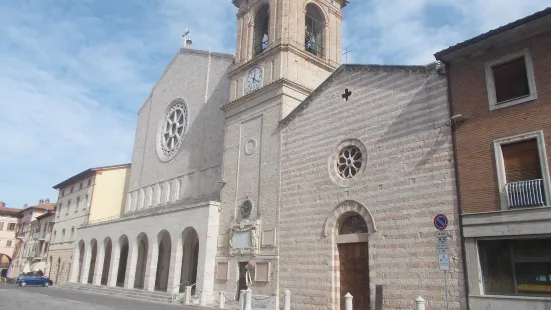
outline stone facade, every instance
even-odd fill
[[[34,232],[31,228],[31,223],[37,220],[36,218],[48,212],[54,211],[55,203],[50,203],[50,199],[40,199],[39,204],[29,207],[26,203],[19,215],[19,222],[17,226],[16,236],[17,242],[14,252],[14,257],[10,265],[8,272],[8,277],[12,278],[17,277],[24,272],[38,271],[38,269],[32,268],[37,266],[33,266],[33,260],[34,256],[33,246],[35,245]]]
[[[193,286],[193,293],[203,305],[213,302],[214,269],[220,211],[221,168],[224,145],[224,115],[221,108],[229,99],[227,70],[234,60],[232,55],[200,51],[186,48],[179,51],[166,70],[139,111],[132,162],[125,204],[120,207],[120,216],[90,221],[79,229],[76,243],[73,247],[73,265],[70,282],[76,282],[179,293],[187,286]],[[174,140],[161,140],[175,135],[179,136]]]
[[[443,272],[438,269],[438,253],[435,247],[433,217],[441,212],[448,216],[453,239],[450,249],[451,263],[451,309],[465,309],[463,273],[456,207],[452,153],[445,78],[432,69],[419,66],[404,67],[344,65],[289,116],[283,123],[281,161],[281,203],[279,235],[281,286],[293,291],[293,308],[337,309],[341,299],[337,242],[340,217],[350,212],[360,214],[367,222],[368,242],[369,285],[371,308],[375,306],[375,285],[383,285],[384,309],[412,309],[413,299],[420,295],[429,300],[430,308],[444,309],[444,285]],[[339,151],[339,144],[350,139],[355,140],[365,151],[365,168],[347,183],[335,173],[335,156]],[[342,96],[346,88],[352,93],[346,102]]]

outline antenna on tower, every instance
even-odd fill
[[[182,35],[183,40],[182,42],[184,46],[182,47],[187,48],[188,48],[192,45],[192,41],[190,35],[189,37],[190,31],[187,27]]]

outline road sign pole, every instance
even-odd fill
[[[445,280],[445,296],[446,310],[449,310],[449,305],[448,294],[449,296],[448,289],[448,278],[447,273],[449,272],[445,270],[444,272]]]

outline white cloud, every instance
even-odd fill
[[[343,48],[347,48],[352,51],[354,61],[360,63],[378,63],[382,62],[386,64],[424,64],[434,61],[433,54],[438,51],[467,39],[543,9],[549,4],[549,0],[532,0],[528,1],[506,0],[466,0],[462,1],[448,0],[372,0],[352,2],[345,12],[345,38]]]

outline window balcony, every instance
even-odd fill
[[[509,183],[505,184],[505,189],[507,197],[507,202],[509,209],[516,209],[536,207],[542,206],[546,205],[546,200],[544,186],[542,179],[536,179],[534,180],[529,180]]]

